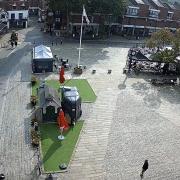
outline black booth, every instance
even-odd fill
[[[82,113],[81,106],[81,98],[76,87],[69,87],[63,86],[65,87],[61,87],[61,100],[62,100],[61,102],[62,108],[65,113],[68,113],[71,119],[71,123],[72,123],[78,119],[79,119]]]

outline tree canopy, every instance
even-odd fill
[[[153,59],[161,62],[168,63],[174,62],[174,61],[176,58],[176,56],[173,50],[164,49],[166,50],[158,52],[154,55]]]
[[[49,8],[53,10],[54,11],[59,10],[63,12],[72,12],[81,13],[82,11],[82,7],[84,4],[87,11],[87,12],[92,13],[113,14],[111,15],[122,15],[125,5],[126,1],[124,0],[110,0],[112,1],[106,0],[48,0],[48,2]]]
[[[151,38],[147,41],[147,46],[151,48],[154,47],[163,46],[163,47],[168,44],[172,43],[173,35],[168,29],[164,28],[165,29],[162,29],[152,34]]]

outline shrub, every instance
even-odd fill
[[[31,95],[30,101],[33,107],[34,106],[37,104],[37,96]]]
[[[33,75],[31,78],[31,83],[33,87],[37,82],[37,77]]]

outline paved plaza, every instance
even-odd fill
[[[122,44],[114,43],[106,43],[84,42],[83,45],[81,64],[88,66],[81,76],[75,76],[68,72],[65,74],[66,78],[87,78],[97,96],[96,103],[91,103],[83,104],[83,115],[82,117],[85,121],[80,137],[69,166],[67,173],[58,174],[59,180],[140,180],[140,176],[141,168],[145,159],[149,159],[149,168],[145,175],[144,179],[151,180],[180,180],[180,125],[179,121],[180,113],[180,87],[176,87],[164,86],[160,87],[152,86],[148,80],[152,77],[145,75],[141,75],[136,76],[132,73],[127,76],[121,72],[125,65],[128,49],[133,45],[126,43]],[[25,33],[21,31],[23,39],[18,48],[12,51],[6,49],[0,50],[0,95],[1,99],[0,120],[0,173],[3,172],[6,176],[8,180],[29,180],[44,179],[44,175],[38,178],[36,175],[37,156],[37,152],[31,148],[29,134],[31,109],[29,107],[30,91],[31,63],[31,52],[33,45],[33,41],[40,42],[44,40],[47,44],[51,42],[48,35],[44,35],[40,32],[31,28]],[[78,42],[67,42],[64,40],[62,45],[58,44],[52,46],[53,53],[60,57],[68,59],[72,65],[76,65],[78,56]],[[58,74],[52,74],[45,77],[49,79],[54,79],[58,78]],[[92,69],[96,69],[96,73],[92,74]],[[111,74],[107,73],[108,69],[112,70]]]

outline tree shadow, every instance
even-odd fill
[[[168,85],[170,86],[167,85],[166,85],[159,87],[157,95],[158,96],[161,98],[162,98],[173,104],[180,104],[180,88],[179,86],[175,86],[171,85],[172,86]]]
[[[137,82],[132,84],[131,87],[135,90],[137,94],[143,97],[143,100],[145,104],[149,107],[154,108],[159,108],[162,102],[162,100],[164,100],[170,103],[175,104],[180,104],[180,87],[175,85],[157,85],[157,86],[150,84],[150,80],[148,76],[148,78],[143,80],[145,80],[145,82]],[[172,78],[170,77],[163,77],[166,78]],[[163,78],[161,75],[159,78]],[[157,75],[156,78],[158,78]]]
[[[153,108],[159,108],[161,104],[161,98],[159,97],[157,92],[156,89],[153,89],[152,85],[147,82],[141,82],[137,81],[139,82],[133,83],[131,87],[136,91],[137,95],[139,95],[143,97],[144,104],[148,107],[155,109]]]

